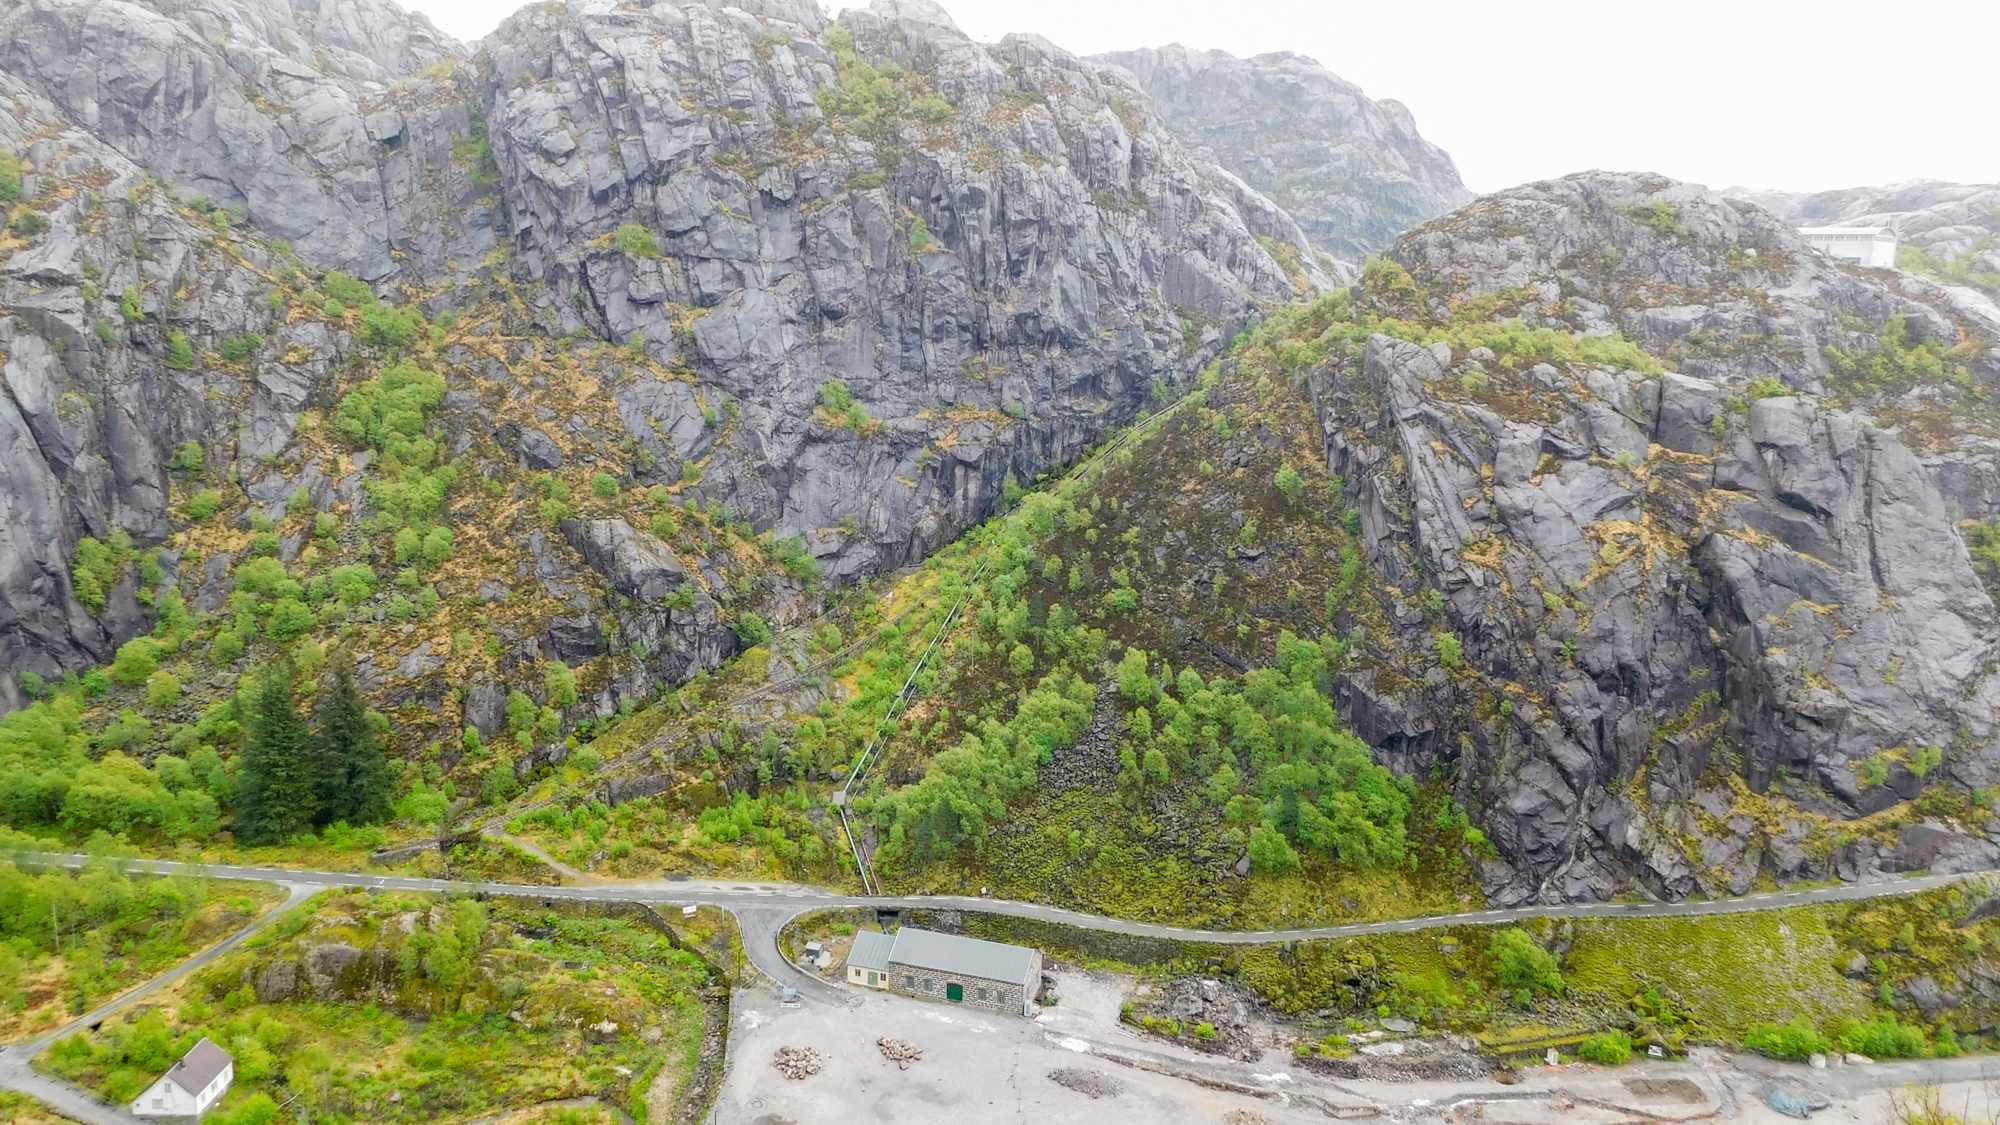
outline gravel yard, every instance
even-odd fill
[[[816,989],[797,1007],[783,1007],[775,987],[742,988],[735,999],[729,1070],[712,1119],[715,1125],[842,1125],[848,1123],[1102,1125],[1106,1122],[1171,1122],[1175,1125],[1312,1125],[1347,1119],[1430,1125],[1621,1125],[1670,1117],[1719,1118],[1750,1125],[1790,1121],[1764,1104],[1773,1083],[1815,1096],[1813,1121],[1837,1125],[1876,1125],[1893,1119],[1890,1098],[1910,1083],[1941,1081],[1947,1105],[1991,1113],[1983,1070],[2000,1067],[1989,1060],[1926,1061],[1822,1071],[1704,1049],[1686,1062],[1645,1062],[1614,1069],[1582,1064],[1521,1068],[1518,1081],[1330,1079],[1272,1048],[1250,1062],[1182,1048],[1120,1026],[1117,1013],[1136,982],[1107,974],[1058,972],[1059,1004],[1030,1020],[858,989]],[[824,1063],[817,1073],[790,1079],[772,1060],[785,1047],[813,1051]]]
[[[1072,1048],[1086,1045],[1076,1033],[1088,1030],[1098,1039],[1144,1046],[1095,1019],[1028,1020],[890,995],[849,990],[849,1007],[816,995],[795,1008],[782,1007],[775,990],[745,989],[738,995],[729,1074],[716,1106],[716,1125],[833,1125],[844,1122],[976,1123],[1033,1122],[1039,1125],[1100,1125],[1109,1120],[1222,1125],[1227,1120],[1284,1124],[1329,1121],[1323,1113],[1292,1108],[1266,1098],[1209,1089],[1179,1078],[1131,1068]],[[789,1079],[771,1063],[776,1050],[786,1046],[808,1048],[825,1057],[821,1071],[802,1079]],[[1115,989],[1077,984],[1074,994],[1097,999],[1096,1014],[1116,1018]],[[922,1059],[899,1065],[877,1044],[880,1039],[901,1040],[922,1051]]]

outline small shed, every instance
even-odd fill
[[[1042,954],[1035,949],[903,926],[893,936],[863,931],[857,935],[847,960],[849,982],[917,997],[965,1004],[1027,1016],[1032,1015],[1042,967]]]
[[[144,1117],[199,1118],[225,1095],[233,1081],[233,1057],[205,1036],[131,1104],[132,1113]]]

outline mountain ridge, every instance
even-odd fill
[[[1110,52],[1094,56],[1132,72],[1191,150],[1235,173],[1295,216],[1320,250],[1344,262],[1350,278],[1368,255],[1384,249],[1404,229],[1469,203],[1475,195],[1465,188],[1449,155],[1420,136],[1410,111],[1394,99],[1374,100],[1309,57],[1279,51],[1241,59],[1221,51],[1189,49],[1176,44],[1162,48]]]

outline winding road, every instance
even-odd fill
[[[596,883],[579,886],[545,886],[233,865],[209,865],[146,859],[117,860],[128,872],[163,875],[187,874],[220,879],[271,882],[304,889],[348,887],[434,893],[455,892],[524,899],[635,902],[658,906],[710,905],[727,909],[739,917],[746,953],[754,965],[778,982],[820,992],[825,982],[792,966],[777,948],[776,937],[788,921],[810,910],[851,907],[883,909],[961,909],[1037,920],[1127,936],[1234,945],[1242,945],[1413,932],[1460,925],[1496,925],[1541,918],[1671,918],[1756,912],[1822,903],[1851,902],[1921,892],[1985,873],[1897,876],[1874,881],[1712,900],[1540,905],[1339,925],[1246,931],[1209,930],[1114,918],[1023,901],[973,896],[861,896],[804,884],[685,880]],[[17,861],[68,867],[81,866],[88,858],[79,854],[23,852]]]
[[[955,908],[1059,923],[1102,932],[1183,941],[1229,944],[1257,944],[1409,932],[1461,925],[1491,925],[1538,918],[1666,918],[1757,912],[1819,903],[1850,902],[1922,892],[1989,872],[1885,877],[1881,880],[1712,900],[1539,905],[1348,924],[1249,931],[1199,929],[1107,917],[1041,904],[989,897],[934,895],[856,895],[805,884],[689,880],[601,882],[583,886],[533,885],[141,859],[114,860],[127,872],[160,875],[189,875],[314,887],[359,887],[434,893],[455,892],[524,899],[641,902],[653,905],[712,905],[728,909],[791,906],[794,914],[825,908],[928,909]],[[68,867],[79,867],[89,858],[79,854],[22,852],[16,861]]]

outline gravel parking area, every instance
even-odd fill
[[[785,1008],[774,989],[744,989],[738,995],[729,1069],[713,1120],[719,1125],[833,1125],[844,1122],[1025,1123],[1040,1125],[1102,1125],[1107,1121],[1164,1121],[1202,1125],[1260,1121],[1273,1125],[1328,1121],[1324,1112],[1300,1110],[1269,1099],[1205,1088],[1182,1079],[1127,1067],[1073,1048],[1087,1046],[1075,1031],[1097,1026],[1095,1019],[1028,1020],[883,994],[853,994],[847,1006],[810,1000]],[[781,1047],[811,1048],[826,1059],[818,1074],[789,1080],[772,1062]],[[923,1058],[901,1068],[877,1047],[880,1038],[901,1039],[923,1050]],[[1116,990],[1099,987],[1091,995],[1100,1011]]]

